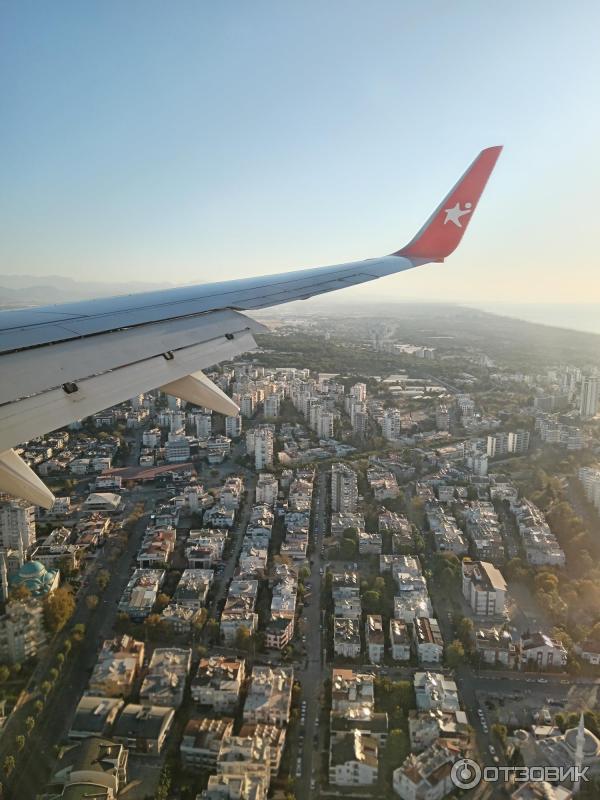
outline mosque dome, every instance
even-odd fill
[[[43,596],[48,594],[55,589],[58,583],[59,570],[48,570],[41,562],[35,561],[26,561],[15,574],[9,576],[9,588],[13,589],[22,586],[28,589],[33,596]]]

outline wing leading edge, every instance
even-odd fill
[[[409,244],[390,255],[356,262],[273,275],[29,309],[0,312],[0,489],[49,508],[54,498],[39,479],[11,450],[19,443],[106,408],[140,392],[156,388],[225,413],[236,413],[238,407],[198,370],[222,360],[232,358],[256,346],[251,334],[262,327],[239,312],[308,298],[403,271],[431,262],[441,262],[456,249],[469,223],[502,148],[496,146],[482,151]]]

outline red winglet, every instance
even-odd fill
[[[502,150],[501,145],[484,149],[473,162],[458,182],[408,245],[392,254],[415,259],[425,259],[429,261],[442,261],[456,249],[472,217],[490,175]]]

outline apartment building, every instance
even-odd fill
[[[490,617],[503,616],[505,612],[507,589],[505,580],[499,570],[488,562],[474,561],[464,559],[462,563],[462,587],[463,595],[470,605],[474,613],[479,616]]]
[[[194,701],[201,706],[209,706],[215,713],[234,714],[238,703],[245,675],[245,663],[243,659],[234,659],[223,656],[212,656],[212,657],[200,659],[198,670],[191,684],[191,694]]]
[[[411,656],[411,640],[408,625],[403,621],[396,619],[390,619],[390,632],[391,650],[392,658],[396,661],[409,661]]]
[[[88,684],[88,691],[94,694],[109,697],[127,697],[131,694],[142,667],[145,649],[144,644],[127,635],[123,635],[109,640],[104,641]]]
[[[383,627],[383,621],[381,615],[367,615],[365,626],[365,635],[368,658],[371,663],[378,664],[382,662],[385,652],[385,639]]]
[[[378,780],[378,747],[377,742],[374,738],[363,735],[359,730],[354,730],[342,739],[331,745],[330,750],[329,779],[330,784],[343,787],[362,786],[373,786]]]
[[[31,599],[26,602],[19,602],[13,601],[6,606],[6,612],[0,619],[0,663],[18,664],[36,656],[40,649],[45,646],[47,639],[44,625],[43,610],[41,602]]]
[[[417,656],[420,663],[440,663],[443,657],[444,645],[440,630],[438,621],[434,618],[422,617],[416,617],[413,623],[414,639],[417,652]]]
[[[165,572],[159,569],[136,569],[128,582],[118,605],[119,612],[128,614],[133,620],[144,620],[151,612],[160,588],[164,582]]]
[[[542,670],[563,669],[567,663],[567,652],[561,641],[539,631],[531,633],[527,633],[522,636],[520,652],[522,669],[527,670],[537,669]]]
[[[156,648],[153,653],[140,690],[140,701],[148,705],[178,708],[183,701],[185,685],[191,664],[191,650],[187,648]]]
[[[342,463],[338,463],[331,466],[331,506],[332,512],[355,512],[357,507],[358,499],[358,486],[356,472]]]
[[[220,751],[226,738],[232,735],[233,729],[233,719],[228,717],[217,719],[202,717],[192,717],[185,726],[180,746],[180,754],[183,768],[191,772],[214,771]]]
[[[393,771],[393,790],[403,800],[420,800],[425,797],[429,800],[440,800],[455,789],[451,774],[452,766],[461,754],[461,749],[448,743],[442,744],[435,743],[422,753],[417,755],[412,753],[407,757],[401,766]]]
[[[243,719],[245,723],[263,723],[271,725],[286,726],[289,720],[293,679],[293,668],[275,668],[255,666],[252,671],[243,713]]]

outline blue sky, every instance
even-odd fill
[[[567,302],[600,299],[597,251],[600,117],[600,3],[529,0],[525,2],[359,2],[355,0],[245,2],[43,1],[0,2],[1,191],[0,196],[0,274],[64,275],[89,280],[139,280],[190,283],[348,261],[392,252],[409,239],[481,147],[504,143],[505,150],[464,242],[451,260],[343,293],[350,300],[365,297]]]

